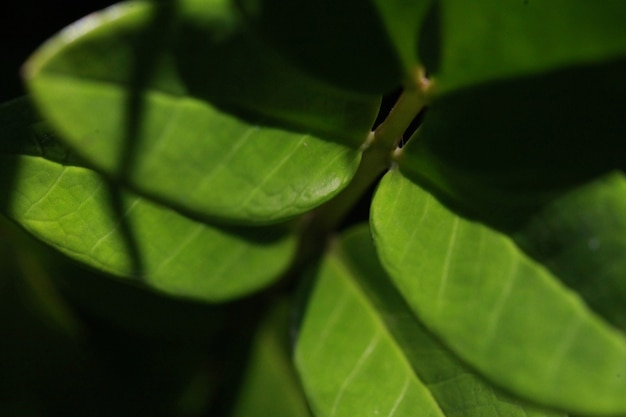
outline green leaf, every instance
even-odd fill
[[[151,2],[125,3],[92,15],[67,28],[36,52],[25,66],[27,83],[40,110],[61,134],[67,145],[96,168],[110,176],[121,179],[137,192],[199,217],[238,223],[264,223],[281,221],[307,211],[336,195],[352,178],[360,158],[359,147],[365,140],[377,111],[379,99],[344,93],[303,75],[286,64],[245,30],[228,0],[199,1],[188,0],[155,5]]]
[[[367,227],[356,227],[345,234],[315,272],[315,279],[304,313],[296,347],[296,363],[316,416],[422,416],[536,416],[559,415],[526,404],[494,388],[466,367],[434,338],[413,314],[388,279],[378,260]]]
[[[591,311],[576,294],[565,287],[541,265],[528,258],[509,238],[482,225],[457,217],[395,169],[384,177],[375,195],[372,210],[372,225],[377,249],[383,264],[405,299],[422,321],[452,350],[491,380],[522,397],[577,414],[616,415],[626,413],[626,341],[624,334],[608,325]]]
[[[564,195],[533,215],[529,223],[514,235],[516,242],[534,258],[542,263],[569,286],[575,289],[593,309],[622,330],[626,332],[626,312],[624,308],[626,297],[626,259],[623,255],[626,250],[626,179],[623,172],[617,172],[599,179]]]
[[[283,300],[273,307],[262,323],[252,344],[253,349],[248,360],[248,364],[231,417],[311,417],[310,413],[294,369],[289,350],[288,332],[289,304]]]
[[[122,217],[111,206],[114,202],[105,180],[93,171],[75,166],[66,166],[37,157],[24,156],[19,159],[19,173],[13,184],[2,184],[5,190],[14,194],[13,203],[7,209],[7,215],[19,223],[30,233],[74,259],[104,272],[123,277],[132,277],[136,282],[174,295],[211,301],[219,301],[247,294],[271,283],[287,267],[295,249],[295,239],[282,227],[246,228],[225,228],[194,221],[172,210],[127,192],[122,192],[120,198]],[[0,168],[0,177],[5,178],[11,174]],[[7,163],[7,156],[1,156],[2,165]]]
[[[372,94],[387,93],[399,87],[401,83],[410,84],[414,82],[414,72],[418,64],[417,49],[420,26],[430,4],[431,0],[401,1],[397,0],[339,1],[327,0],[321,1],[293,0],[289,1],[271,0],[238,0],[247,17],[255,28],[286,56],[305,71],[345,89]]]
[[[482,82],[552,71],[563,67],[608,62],[626,57],[626,36],[623,29],[623,23],[626,19],[626,3],[620,0],[609,0],[601,2],[591,2],[584,0],[558,0],[548,1],[526,0],[486,0],[471,2],[460,0],[441,0],[440,5],[439,35],[441,39],[439,67],[435,74],[439,90],[444,91],[484,83]]]
[[[399,163],[404,174],[414,181],[427,185],[435,195],[460,210],[497,226],[512,229],[520,226],[536,210],[565,191],[616,168],[625,168],[623,148],[626,126],[623,122],[623,110],[626,106],[626,87],[622,75],[626,69],[626,59],[609,64],[565,69],[557,72],[490,83],[441,95],[432,103],[417,134],[403,150],[404,155]]]
[[[287,268],[295,251],[296,240],[286,224],[253,228],[217,226],[193,220],[169,208],[121,189],[94,172],[81,166],[56,143],[54,134],[41,123],[32,129],[10,127],[0,141],[0,185],[9,197],[2,210],[30,233],[74,259],[100,271],[119,276],[132,278],[135,283],[173,295],[207,301],[221,301],[244,295],[270,284]],[[28,111],[28,102],[16,102],[1,108],[0,114],[22,114],[24,126],[31,126],[37,116]]]

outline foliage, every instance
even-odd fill
[[[56,251],[52,254],[5,224],[6,241],[17,245],[15,262],[4,259],[4,289],[24,281],[39,312],[63,335],[43,338],[59,352],[59,365],[78,357],[70,380],[85,381],[76,408],[37,393],[36,382],[56,383],[45,374],[6,373],[29,393],[14,399],[0,397],[0,406],[23,415],[84,415],[91,404],[100,409],[93,415],[347,416],[626,415],[626,179],[624,172],[626,85],[626,4],[621,0],[498,1],[428,0],[412,1],[144,0],[118,4],[74,23],[43,44],[22,68],[29,95],[0,105],[0,177],[2,214]],[[119,394],[136,385],[145,386],[135,402]],[[391,112],[380,102],[402,88]],[[112,341],[120,337],[129,339],[129,352]],[[367,221],[356,214],[361,205],[370,208]],[[100,375],[112,363],[118,371]]]

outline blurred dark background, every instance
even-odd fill
[[[87,0],[77,1],[61,0],[57,1],[35,0],[10,0],[1,2],[0,9],[0,103],[20,96],[24,94],[24,89],[19,75],[20,67],[32,52],[47,39],[69,24],[92,12],[116,3],[112,0]]]

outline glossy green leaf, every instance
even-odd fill
[[[0,137],[0,186],[10,196],[3,210],[5,214],[35,236],[74,259],[98,270],[122,277],[130,277],[138,284],[178,296],[211,301],[219,301],[247,294],[274,282],[289,264],[295,251],[296,239],[285,225],[250,228],[228,228],[195,221],[169,208],[120,189],[95,172],[81,166],[55,142],[55,135],[43,123],[29,129],[6,128],[13,134]],[[16,102],[11,105],[11,113],[16,113],[15,108],[22,109],[23,123],[30,127],[36,114],[28,113],[28,102]]]
[[[579,414],[614,415],[626,413],[626,337],[595,315],[575,293],[565,287],[541,265],[531,260],[509,238],[483,225],[459,218],[395,169],[384,177],[375,195],[372,210],[372,225],[377,249],[383,264],[403,296],[425,325],[441,338],[448,347],[490,379],[525,398]]]
[[[316,416],[433,416],[536,416],[559,415],[526,404],[495,389],[465,366],[433,337],[413,314],[388,279],[378,260],[367,227],[358,227],[348,232],[334,247],[315,273],[315,279],[304,313],[296,347],[296,363]]]
[[[611,64],[571,68],[552,73],[486,84],[442,95],[432,103],[416,136],[406,147],[400,164],[402,172],[417,182],[425,183],[439,197],[461,210],[499,227],[514,228],[524,223],[530,214],[563,192],[608,171],[626,166],[623,150],[626,125],[623,121],[623,110],[626,106],[626,86],[622,75],[626,70],[626,59]]]
[[[417,53],[420,26],[431,2],[427,0],[405,1],[394,0],[340,1],[327,0],[321,1],[293,0],[289,1],[273,0],[238,0],[247,17],[263,36],[303,70],[343,88],[361,92],[378,94],[387,93],[397,88],[403,83],[408,84],[412,82],[415,69],[418,64]]]
[[[245,30],[229,0],[187,1],[166,3],[138,2],[122,4],[92,15],[67,28],[36,52],[26,65],[26,79],[36,102],[44,115],[61,133],[67,145],[96,168],[111,176],[120,178],[139,193],[196,216],[238,223],[265,223],[279,221],[307,211],[334,196],[348,183],[357,168],[360,156],[359,147],[365,140],[377,111],[379,99],[341,92],[294,70]]]
[[[497,0],[468,1],[460,0],[441,0],[440,5],[439,35],[441,39],[439,68],[435,75],[440,90],[458,89],[465,86],[480,84],[489,81],[533,74],[559,69],[563,67],[607,62],[626,57],[626,36],[623,23],[626,19],[626,3],[620,0],[610,0],[599,2],[592,2],[584,0],[556,0],[548,1],[526,0],[503,1]]]
[[[289,350],[288,330],[289,304],[281,300],[272,308],[260,327],[253,343],[253,348],[248,360],[248,364],[231,417],[311,417],[308,406],[295,372]]]
[[[529,254],[542,263],[569,286],[576,290],[593,309],[619,328],[626,332],[626,310],[623,305],[626,298],[626,259],[623,255],[626,251],[626,181],[623,172],[617,172],[599,179],[562,196],[533,215],[526,226],[515,234],[515,239]]]

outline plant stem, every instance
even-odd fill
[[[350,184],[334,198],[321,206],[313,212],[315,228],[319,233],[325,235],[335,229],[345,216],[355,205],[361,197],[389,166],[391,161],[389,152],[383,148],[376,145],[375,132],[371,132],[367,142],[372,144],[366,145],[358,168]]]
[[[402,138],[404,133],[414,119],[424,107],[426,103],[423,95],[417,90],[406,90],[401,95],[387,118],[375,131],[375,141],[380,147],[385,149],[390,153],[394,151],[398,146]]]
[[[304,229],[301,240],[300,261],[305,262],[321,253],[331,232],[335,230],[344,218],[373,184],[391,165],[394,159],[394,153],[398,147],[404,133],[417,115],[421,112],[428,102],[429,81],[425,78],[423,69],[419,69],[415,72],[416,82],[411,84],[418,86],[404,90],[387,117],[375,130],[370,133],[362,147],[362,158],[356,173],[349,185],[336,196],[313,211],[305,220]]]
[[[314,213],[315,219],[315,227],[322,233],[326,234],[335,229],[344,217],[370,187],[390,165],[393,159],[393,155],[399,144],[404,133],[415,118],[423,109],[429,100],[428,93],[430,89],[430,83],[424,74],[424,70],[420,68],[415,73],[417,87],[404,90],[387,117],[368,137],[363,146],[363,155],[357,171],[351,183],[337,196],[317,209]]]
[[[323,252],[329,237],[366,191],[391,164],[391,153],[378,146],[375,146],[375,132],[371,132],[365,145],[362,158],[354,177],[348,186],[332,199],[323,204],[304,218],[304,223],[300,225],[302,232],[300,238],[298,253],[293,264],[289,270],[288,275],[299,275],[303,267],[319,257]]]

